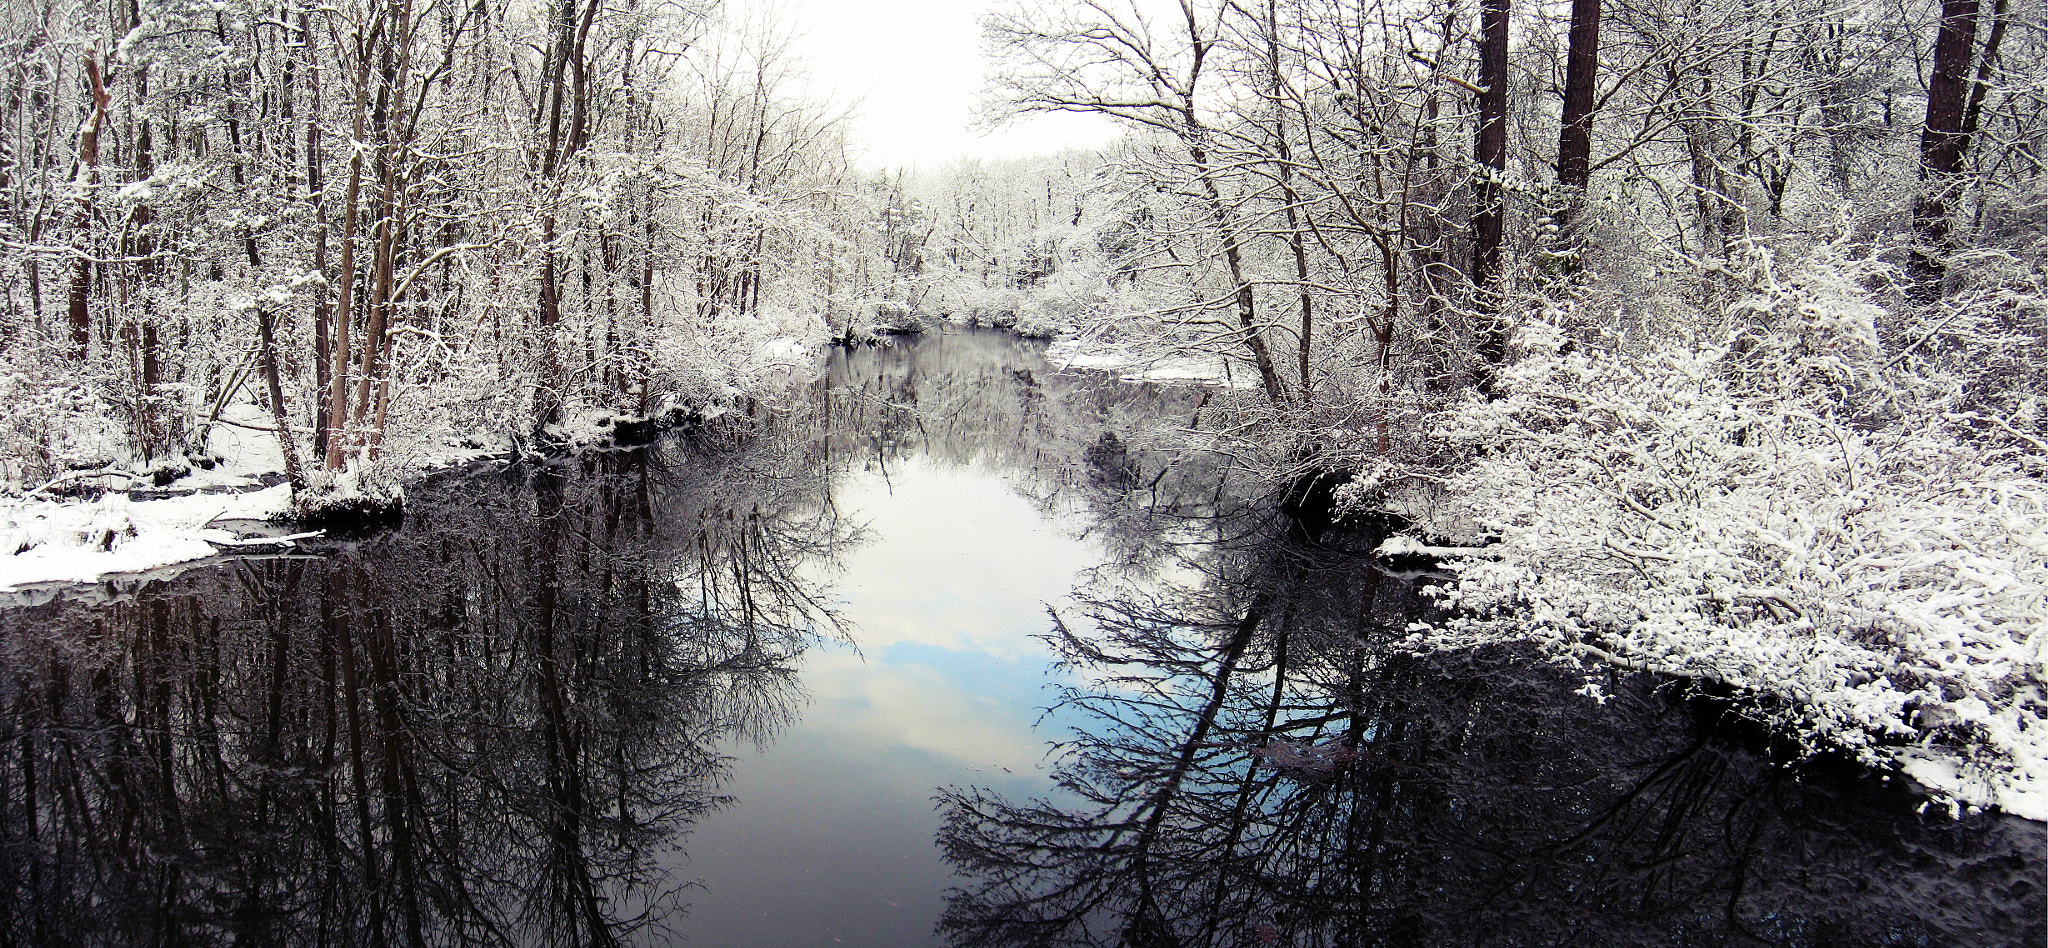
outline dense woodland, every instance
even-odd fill
[[[267,403],[297,434],[293,462],[317,479],[441,433],[507,432],[548,438],[589,412],[647,413],[674,399],[702,406],[767,388],[755,374],[776,363],[776,340],[821,343],[833,319],[843,333],[866,298],[859,262],[879,210],[847,159],[838,111],[798,99],[777,24],[721,21],[701,5],[574,2],[538,6],[401,2],[330,5],[139,3],[27,5],[10,11],[4,152],[7,399],[18,407],[6,437],[7,480],[25,489],[66,471],[122,463],[172,473],[205,450],[204,430],[233,399]]]
[[[1132,134],[1109,153],[878,177],[854,170],[834,106],[803,100],[785,38],[794,25],[687,4],[129,4],[24,6],[11,12],[4,143],[6,346],[15,416],[4,453],[16,488],[95,462],[181,463],[222,400],[253,397],[286,417],[308,469],[339,470],[415,430],[549,431],[577,409],[650,410],[666,395],[705,402],[762,380],[702,377],[708,365],[732,371],[734,335],[853,338],[945,317],[1081,332],[1092,342],[1207,349],[1241,367],[1294,429],[1373,420],[1380,454],[1467,388],[1503,395],[1518,328],[1539,322],[1604,353],[1686,344],[1726,345],[1752,367],[1804,363],[1854,390],[1936,368],[2008,443],[2038,448],[2028,347],[2038,345],[2044,40],[2038,3],[1656,3],[1104,2],[1011,8],[986,22],[1002,108],[1095,112],[1125,121]]]

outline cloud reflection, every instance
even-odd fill
[[[1045,631],[1044,604],[1064,602],[1076,574],[1101,562],[1102,550],[1093,542],[1074,538],[1077,531],[1048,519],[1033,502],[1015,493],[997,474],[976,466],[948,466],[923,457],[891,464],[886,474],[873,470],[849,478],[834,498],[851,519],[868,524],[875,540],[845,556],[837,582],[861,647],[874,652],[905,641],[1011,657],[1049,655],[1033,638]]]
[[[993,470],[916,458],[847,477],[833,498],[845,518],[865,525],[873,540],[843,554],[832,579],[857,648],[826,644],[808,653],[804,675],[812,699],[801,720],[764,750],[736,746],[735,806],[698,828],[687,875],[704,879],[688,929],[696,940],[723,945],[839,944],[913,945],[930,943],[943,889],[956,881],[931,848],[939,822],[931,798],[940,786],[972,782],[1030,795],[1048,793],[1044,753],[1059,727],[1051,722],[1034,727],[1039,709],[1051,703],[1046,603],[1064,604],[1077,574],[1101,562],[1101,548],[1018,494]],[[792,911],[801,905],[832,906],[830,912]]]

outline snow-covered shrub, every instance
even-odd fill
[[[73,363],[51,349],[15,349],[7,372],[0,374],[0,402],[12,407],[0,421],[0,486],[9,491],[31,490],[69,471],[105,468],[128,459],[132,451],[114,408],[95,384],[80,378]]]
[[[1009,328],[1018,335],[1028,338],[1049,339],[1074,332],[1075,328],[1072,321],[1046,312],[1035,307],[1026,307],[1019,311]]]
[[[1885,272],[1884,264],[1874,259],[1851,260],[1838,245],[1823,245],[1788,268],[1780,266],[1771,247],[1746,241],[1736,253],[1737,276],[1749,289],[1729,306],[1735,349],[1758,368],[1747,373],[1753,380],[1786,381],[1794,385],[1819,382],[1853,387],[1866,380],[1877,367],[1880,348],[1878,326],[1886,311],[1870,299],[1862,285]]]
[[[1885,425],[1843,415],[1842,385],[1910,387],[1914,380],[1879,379],[1869,328],[1882,315],[1848,283],[1811,280],[1781,285],[1741,305],[1776,328],[1749,327],[1723,343],[1683,345],[1668,340],[1647,354],[1562,349],[1547,323],[1523,325],[1524,356],[1501,373],[1499,400],[1472,399],[1444,420],[1436,433],[1469,460],[1448,480],[1445,505],[1418,527],[1425,533],[1478,546],[1448,563],[1458,577],[1445,596],[1459,617],[1421,635],[1442,644],[1521,636],[1540,642],[1560,656],[1715,680],[1786,700],[1776,714],[1814,746],[1844,747],[1875,760],[1877,744],[1916,741],[1953,747],[1989,775],[2039,766],[2048,726],[2048,488],[2017,452],[1986,452],[1938,413],[1895,410]]]
[[[952,290],[958,300],[956,318],[968,325],[1007,329],[1015,325],[1019,310],[1027,305],[1025,294],[1012,286],[990,289],[956,285]]]
[[[1897,351],[1891,358],[1910,370],[1916,388],[1908,394],[1976,434],[1988,449],[2018,449],[2042,460],[2048,450],[2048,358],[2048,272],[2008,252],[1976,251],[1957,255],[1950,268],[1956,288],[1935,306],[1908,309],[1892,326],[1888,341]]]
[[[747,397],[770,401],[788,391],[793,383],[808,379],[829,332],[819,315],[769,307],[759,314],[727,319],[703,327],[666,329],[657,336],[656,385],[661,408],[695,410],[730,408]]]
[[[928,326],[925,316],[908,304],[898,300],[883,300],[873,304],[873,324],[876,331],[894,334],[908,334],[925,332]]]

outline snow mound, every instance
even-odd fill
[[[231,519],[272,520],[284,517],[290,510],[289,486],[280,485],[256,491],[190,495],[133,502],[125,494],[111,494],[99,501],[16,501],[0,510],[0,590],[44,583],[86,583],[112,573],[138,572],[211,556],[218,552],[214,541],[234,546],[237,536],[212,524]]]
[[[1189,383],[1241,389],[1255,389],[1260,386],[1256,374],[1248,370],[1233,371],[1221,357],[1197,357],[1181,355],[1151,355],[1113,346],[1068,338],[1056,341],[1047,349],[1047,361],[1061,370],[1092,370],[1115,374],[1121,381],[1135,383]]]

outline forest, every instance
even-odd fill
[[[1450,572],[1441,619],[1409,629],[1416,650],[1523,639],[1587,671],[1586,696],[1604,701],[1598,669],[1646,670],[1759,692],[1807,745],[1891,758],[1963,804],[2048,815],[2036,778],[2048,778],[2048,488],[2048,260],[2048,23],[2037,0],[1225,0],[1119,0],[1007,5],[985,19],[991,114],[1080,111],[1117,121],[1125,135],[1100,153],[881,172],[859,166],[840,105],[808,95],[778,23],[694,0],[555,0],[527,5],[421,0],[140,0],[72,5],[19,1],[9,6],[0,148],[1,478],[20,556],[46,540],[29,522],[46,499],[168,484],[221,465],[224,428],[273,432],[294,513],[400,493],[405,480],[462,451],[544,453],[604,441],[652,419],[743,433],[805,390],[820,350],[962,321],[1048,338],[1069,363],[1191,371],[1212,384],[1181,436],[1339,514],[1391,517],[1404,527],[1380,553],[1430,557]],[[100,525],[105,550],[136,535]]]

